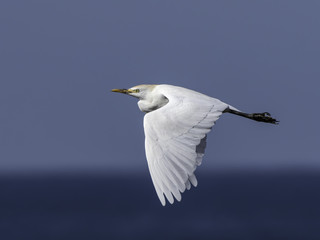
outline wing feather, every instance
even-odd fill
[[[156,176],[154,172],[154,167],[151,167],[151,165],[149,165],[149,170],[154,186],[159,199],[163,206],[164,206],[166,202],[165,200],[165,196],[164,198],[163,192],[160,187],[159,185],[159,181]]]
[[[191,189],[191,184],[189,180],[187,180],[186,185],[186,189],[189,190]]]
[[[167,166],[168,162],[164,161],[158,164],[161,165],[161,169],[163,169],[163,172],[170,182],[170,191],[172,188],[172,193],[173,193],[175,197],[180,195],[179,188],[183,189],[182,185],[177,178],[177,177],[172,171],[170,166]]]
[[[169,189],[170,185],[167,178],[164,176],[161,170],[158,165],[159,164],[155,164],[154,168],[156,176],[157,176],[157,180],[158,180],[160,184],[160,188],[162,192],[162,194],[164,194],[168,201],[172,204],[174,200],[172,195],[170,190]]]
[[[201,163],[206,146],[206,138],[215,122],[229,105],[218,100],[196,92],[183,88],[166,85],[159,85],[154,88],[157,93],[165,96],[169,101],[166,105],[145,115],[144,122],[146,155],[151,176],[156,192],[163,206],[165,203],[165,197],[172,205],[174,198],[181,201],[181,194],[186,190],[191,188],[191,183],[195,188],[198,183],[194,172]]]

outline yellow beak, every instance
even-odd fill
[[[128,89],[113,89],[110,91],[114,92],[123,93],[125,94],[132,93],[132,90]]]

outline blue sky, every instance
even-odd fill
[[[71,170],[130,171],[147,169],[144,153],[143,116],[136,104],[136,99],[109,92],[113,88],[125,88],[144,83],[164,83],[187,87],[217,98],[247,112],[268,112],[281,121],[279,126],[264,124],[225,114],[217,123],[208,137],[207,151],[201,169],[284,168],[319,168],[320,114],[317,106],[320,101],[320,26],[320,1],[74,1],[13,1],[3,0],[0,4],[0,67],[0,172],[27,171],[58,171]]]

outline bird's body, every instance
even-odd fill
[[[111,91],[128,94],[139,99],[138,104],[140,110],[147,113],[144,118],[145,148],[150,173],[156,192],[163,206],[165,203],[165,196],[170,203],[173,203],[175,197],[179,202],[181,199],[181,195],[186,189],[190,189],[191,185],[197,186],[197,181],[194,172],[201,163],[205,148],[207,135],[216,121],[224,112],[228,112],[263,122],[278,123],[268,113],[248,114],[241,112],[235,108],[219,100],[189,89],[170,85],[140,85],[127,89],[115,89]]]

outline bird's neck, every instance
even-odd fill
[[[157,95],[152,96],[152,98],[148,97],[149,98],[140,99],[138,102],[138,106],[141,111],[147,113],[153,111],[162,107],[168,103],[169,101],[165,96],[161,94],[157,94]]]

